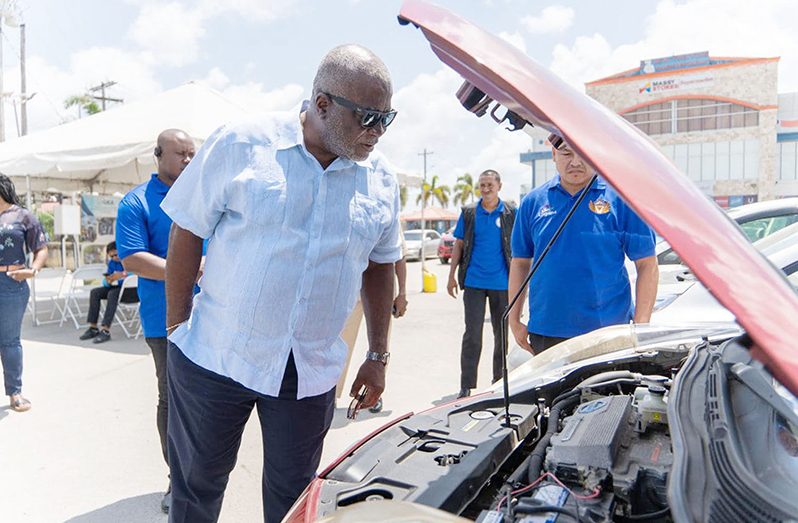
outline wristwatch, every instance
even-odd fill
[[[368,351],[366,355],[366,359],[372,361],[378,361],[382,363],[387,366],[390,358],[390,352],[379,353],[381,352]]]

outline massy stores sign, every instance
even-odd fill
[[[689,75],[667,78],[653,79],[645,82],[638,87],[639,94],[659,94],[669,92],[681,91],[689,89],[702,88],[712,85],[714,79],[712,75],[706,74],[698,74],[694,75]]]

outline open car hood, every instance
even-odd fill
[[[751,350],[792,393],[798,395],[798,324],[795,320],[798,309],[798,297],[784,277],[753,249],[734,223],[676,168],[659,150],[656,144],[613,112],[573,88],[510,44],[440,7],[417,0],[406,0],[401,9],[399,22],[409,22],[420,28],[439,59],[496,102],[534,125],[559,134],[609,182],[647,223],[666,239],[710,292],[734,314],[753,340]]]

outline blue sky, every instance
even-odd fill
[[[460,81],[437,61],[419,31],[396,23],[400,0],[169,0],[18,0],[27,24],[28,56],[28,91],[38,93],[29,106],[31,132],[77,117],[75,110],[64,110],[62,100],[108,78],[120,82],[110,93],[132,101],[193,80],[203,82],[253,110],[289,109],[306,95],[319,60],[330,47],[351,41],[365,45],[382,57],[393,74],[395,89],[394,105],[401,114],[381,144],[382,151],[401,169],[420,171],[421,161],[417,154],[425,147],[434,151],[429,170],[451,185],[459,174],[496,168],[505,174],[507,197],[517,197],[519,184],[527,182],[528,168],[518,163],[518,154],[529,147],[528,137],[509,134],[473,118],[459,107],[453,95]],[[441,0],[436,2],[504,38],[581,90],[584,82],[636,66],[641,59],[705,50],[716,56],[781,56],[779,92],[798,91],[798,32],[793,28],[798,15],[798,2],[791,0],[629,0],[605,1]],[[18,30],[4,27],[5,92],[18,92]],[[12,107],[6,102],[7,136],[16,136]]]

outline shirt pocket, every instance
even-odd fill
[[[383,230],[383,225],[384,209],[380,202],[372,197],[357,193],[351,201],[349,210],[353,233],[367,241],[376,244]]]
[[[282,223],[285,213],[286,185],[285,180],[257,178],[252,177],[242,181],[236,191],[235,205],[246,222],[265,226],[278,225]]]

